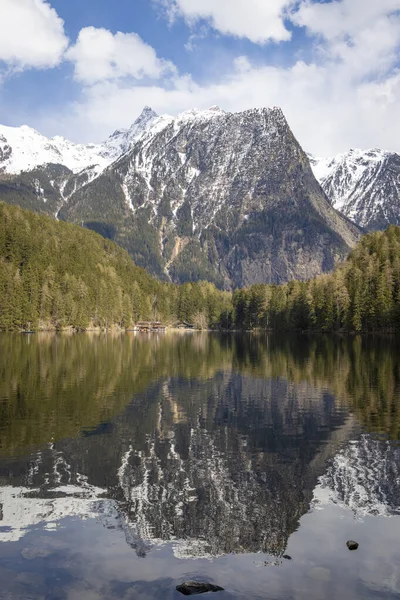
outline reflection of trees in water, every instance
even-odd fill
[[[363,424],[372,430],[385,432],[397,439],[400,433],[400,356],[399,342],[390,338],[342,338],[330,336],[307,337],[254,335],[217,335],[203,334],[154,336],[114,335],[65,335],[43,334],[32,337],[2,334],[0,338],[0,397],[6,400],[0,403],[0,453],[11,454],[29,446],[78,435],[82,427],[90,428],[111,420],[128,405],[134,395],[149,387],[152,383],[176,377],[183,379],[204,381],[219,373],[232,371],[263,379],[283,378],[296,384],[304,380],[316,388],[329,390],[338,401],[351,408]],[[186,402],[176,405],[176,410],[187,411]]]
[[[149,542],[175,541],[179,555],[213,555],[229,552],[267,551],[277,554],[283,553],[288,538],[309,506],[319,477],[324,473],[328,462],[353,435],[355,421],[348,416],[348,407],[369,427],[397,433],[396,397],[398,393],[399,359],[396,347],[369,340],[320,337],[276,339],[270,336],[194,335],[188,336],[134,337],[48,336],[33,338],[30,345],[10,335],[0,338],[0,348],[10,353],[9,371],[1,364],[0,395],[9,399],[1,407],[4,426],[1,431],[3,452],[14,453],[16,447],[42,443],[46,438],[65,439],[40,448],[29,461],[7,459],[0,462],[0,482],[32,489],[32,500],[65,499],[88,494],[104,525],[122,528],[130,545],[141,555],[146,554]],[[366,458],[357,462],[356,472],[339,468],[335,457],[324,481],[346,504],[357,502],[357,493],[350,488],[353,481],[363,477],[371,463]],[[392,454],[383,456],[375,451],[375,473],[396,459]],[[375,497],[378,491],[363,483],[367,496]],[[354,456],[349,456],[349,464],[354,464]],[[52,511],[57,516],[57,501]]]

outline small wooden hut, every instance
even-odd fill
[[[141,321],[136,324],[136,328],[139,332],[143,332],[147,333],[152,332],[162,332],[166,330],[166,326],[161,323],[162,322],[156,321]]]

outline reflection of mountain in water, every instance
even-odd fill
[[[357,516],[372,515],[389,516],[395,514],[400,514],[400,447],[389,442],[374,439],[367,435],[362,435],[360,439],[349,443],[334,457],[325,475],[321,478],[320,485],[316,490],[315,497],[317,502],[322,498],[326,499],[326,491],[331,501],[349,507]]]
[[[301,515],[308,509],[314,486],[324,464],[318,463],[318,455],[329,446],[331,436],[346,430],[346,412],[336,408],[332,397],[306,384],[295,386],[284,380],[263,380],[230,373],[222,373],[202,384],[179,379],[168,380],[135,399],[124,415],[118,418],[104,435],[92,435],[50,446],[43,450],[15,476],[11,466],[9,474],[21,486],[19,499],[10,499],[10,487],[3,488],[2,500],[5,525],[15,528],[13,533],[3,533],[7,538],[24,533],[25,526],[44,520],[53,523],[66,515],[99,518],[105,525],[124,529],[128,542],[142,555],[150,543],[174,541],[176,554],[181,556],[218,555],[223,553],[268,551],[277,554],[284,552],[288,537],[295,528]],[[146,420],[138,408],[151,411]],[[331,455],[336,445],[332,442]],[[14,507],[10,512],[10,500]]]
[[[397,510],[398,487],[385,487],[384,478],[397,478],[398,450],[366,437],[349,445],[357,426],[348,404],[369,427],[376,423],[376,392],[390,404],[398,387],[398,354],[365,351],[358,341],[282,340],[260,336],[195,336],[146,340],[127,337],[86,341],[86,337],[71,338],[68,343],[33,340],[34,350],[20,346],[25,368],[15,353],[16,365],[3,370],[2,397],[11,399],[1,407],[4,426],[0,431],[4,451],[22,455],[29,441],[37,446],[29,458],[4,458],[0,463],[0,502],[2,506],[0,540],[18,540],[33,526],[43,522],[50,529],[66,516],[98,519],[105,527],[123,530],[128,544],[142,557],[152,545],[171,541],[177,556],[213,556],[230,552],[269,552],[281,555],[301,516],[308,510],[319,479],[335,500],[353,507],[385,505],[389,513]],[[369,397],[364,383],[373,379],[392,390],[392,397],[373,385]],[[44,436],[57,440],[43,445]],[[396,428],[398,413],[391,411]],[[392,422],[386,418],[385,427],[392,428]],[[74,357],[69,371],[68,358]],[[72,437],[81,428],[81,435]]]

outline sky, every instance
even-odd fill
[[[400,152],[400,0],[0,0],[0,124],[13,126],[28,125],[48,136],[61,135],[76,142],[100,142],[115,130],[130,126],[146,104],[160,114],[176,114],[192,108],[206,108],[215,104],[227,111],[240,111],[255,107],[281,106],[291,128],[305,150],[319,156],[329,156],[355,148],[380,148]]]

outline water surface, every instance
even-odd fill
[[[174,587],[187,579],[209,581],[226,588],[213,599],[367,599],[400,597],[400,343],[394,338],[291,337],[258,335],[192,333],[173,335],[0,335],[0,599],[158,600],[183,598]],[[361,545],[355,553],[347,551],[346,540],[355,539]]]

